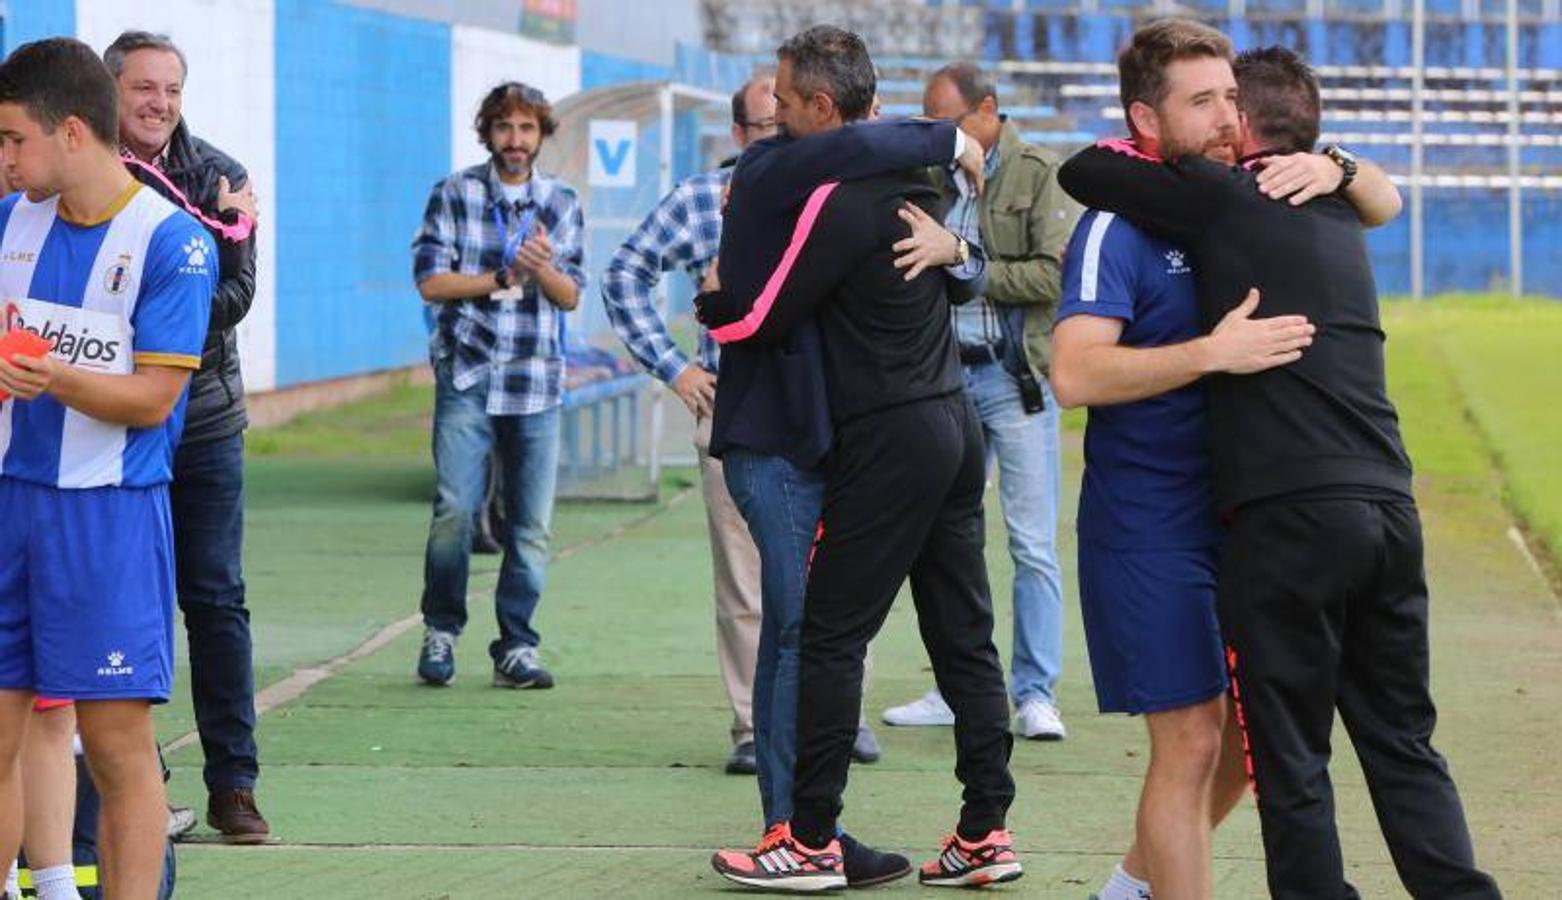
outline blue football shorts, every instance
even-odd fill
[[[62,489],[0,476],[0,689],[29,690],[51,698],[75,700],[136,699],[166,702],[172,687],[175,574],[168,486]]]
[[[1228,676],[1215,605],[1219,547],[1160,550],[1125,550],[1108,548],[1082,538],[1079,543],[1079,579],[1082,613],[1099,711],[1139,714],[1158,712],[1197,704],[1219,696],[1227,688]]]

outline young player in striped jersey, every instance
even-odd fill
[[[165,702],[171,690],[174,580],[168,485],[189,375],[199,364],[218,267],[210,237],[196,221],[132,179],[117,155],[117,98],[113,79],[92,49],[72,39],[51,39],[22,46],[0,66],[0,139],[7,176],[26,192],[0,200],[0,316],[7,331],[23,330],[48,339],[52,353],[0,358],[0,564],[0,858],[13,858],[19,841],[21,800],[17,760],[34,693],[77,701],[80,733],[104,803],[101,837],[105,894],[123,900],[156,897],[161,872],[166,805],[149,704]]]

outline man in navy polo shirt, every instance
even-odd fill
[[[1092,211],[1076,232],[1066,258],[1064,298],[1055,335],[1054,387],[1062,404],[1091,406],[1079,524],[1081,600],[1101,710],[1145,714],[1153,747],[1140,804],[1134,845],[1100,894],[1101,900],[1137,900],[1156,897],[1211,897],[1210,831],[1238,801],[1246,783],[1241,743],[1221,697],[1226,677],[1215,607],[1216,550],[1220,542],[1210,478],[1204,391],[1194,383],[1211,372],[1251,374],[1289,364],[1311,343],[1312,326],[1297,316],[1254,319],[1260,298],[1253,290],[1203,337],[1192,257],[1185,248],[1146,234],[1108,212]],[[1197,156],[1232,164],[1240,137],[1230,43],[1217,31],[1188,20],[1163,20],[1141,30],[1119,59],[1122,99],[1134,140],[1110,142],[1110,152],[1152,159]],[[1390,183],[1373,167],[1344,194],[1364,219],[1379,219],[1386,200],[1398,200]],[[1297,183],[1270,197],[1285,196],[1301,186],[1316,193],[1338,187],[1314,166],[1296,165]]]
[[[1211,829],[1240,799],[1245,783],[1240,740],[1225,740],[1227,675],[1215,603],[1220,530],[1210,487],[1206,406],[1200,378],[1213,372],[1252,373],[1294,361],[1311,340],[1312,327],[1297,315],[1255,320],[1256,291],[1206,335],[1201,326],[1191,257],[1183,248],[1139,230],[1111,213],[1092,210],[1081,220],[1064,258],[1063,295],[1054,332],[1053,389],[1062,406],[1090,406],[1085,445],[1086,464],[1078,520],[1081,607],[1100,711],[1145,715],[1152,750],[1136,818],[1136,842],[1101,893],[1108,898],[1166,897],[1211,897]],[[1142,28],[1118,60],[1122,98],[1138,151],[1151,155],[1207,155],[1235,162],[1239,133],[1230,42],[1219,32],[1193,21],[1172,19]]]

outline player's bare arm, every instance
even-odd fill
[[[1315,327],[1302,316],[1252,317],[1259,304],[1259,291],[1251,290],[1243,302],[1226,315],[1209,335],[1186,342],[1159,347],[1125,347],[1118,345],[1125,324],[1120,319],[1087,315],[1071,316],[1057,324],[1053,337],[1052,387],[1060,404],[1065,407],[1112,405],[1137,401],[1186,386],[1212,373],[1252,374],[1296,361],[1312,342]]]
[[[0,358],[0,387],[21,400],[31,400],[47,392],[68,407],[96,420],[137,428],[150,428],[160,426],[172,412],[192,375],[194,369],[155,365],[138,365],[130,375],[113,375],[86,371],[48,356],[32,357],[17,355],[11,363]]]

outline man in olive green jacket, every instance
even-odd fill
[[[1067,734],[1056,707],[1055,689],[1061,666],[1062,579],[1056,549],[1059,489],[1058,410],[1047,383],[1051,330],[1061,288],[1061,257],[1081,210],[1059,187],[1056,176],[1060,160],[1049,151],[1023,142],[1016,127],[999,113],[995,88],[973,64],[957,62],[934,73],[924,93],[924,112],[930,117],[952,119],[982,144],[987,156],[986,188],[976,197],[963,176],[934,173],[948,210],[944,224],[957,235],[984,249],[951,273],[977,282],[976,298],[953,312],[964,367],[966,388],[982,418],[989,453],[998,459],[1000,495],[1014,566],[1014,638],[1010,669],[1010,692],[1018,714],[1018,731],[1027,739],[1058,740]],[[939,725],[953,723],[953,714],[936,689],[916,700],[885,711],[884,720],[891,725]]]

